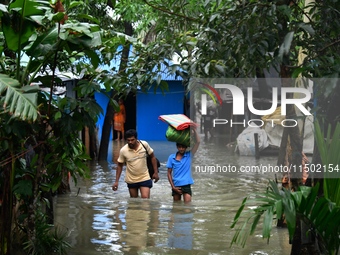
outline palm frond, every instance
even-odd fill
[[[3,111],[13,115],[23,120],[27,119],[32,121],[36,120],[38,116],[37,103],[37,93],[39,90],[39,86],[27,86],[21,87],[19,82],[17,80],[13,79],[6,75],[0,73],[0,88],[1,102],[3,109]]]
[[[332,135],[332,131],[331,126],[328,126],[326,137],[320,126],[320,125],[317,121],[315,124],[315,132],[316,142],[319,150],[324,172],[324,195],[339,206],[340,204],[340,152],[339,154],[340,146],[340,123],[337,124]]]

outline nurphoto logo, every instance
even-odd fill
[[[213,126],[222,125],[229,125],[231,126],[240,125],[244,127],[250,126],[262,126],[265,124],[261,117],[271,115],[279,110],[280,118],[266,118],[266,122],[272,125],[279,122],[284,127],[294,127],[298,124],[296,119],[287,115],[287,105],[295,106],[296,112],[302,115],[307,116],[311,115],[310,111],[306,108],[312,97],[311,88],[306,85],[297,82],[297,79],[290,79],[291,87],[282,87],[282,79],[276,79],[262,80],[239,79],[229,80],[208,80],[204,79],[198,84],[209,84],[204,87],[209,87],[211,91],[204,90],[199,94],[200,111],[203,116],[209,114],[209,107],[217,107],[219,102],[221,106],[224,102],[231,109],[227,112],[222,110],[218,117],[213,120]],[[235,117],[244,115],[244,118],[235,120]],[[267,92],[267,98],[263,98],[263,91]],[[301,87],[295,87],[298,83]],[[260,82],[262,85],[262,92],[260,86]],[[266,87],[263,86],[264,80]],[[217,103],[216,98],[219,99]]]

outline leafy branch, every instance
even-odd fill
[[[36,108],[37,102],[37,91],[39,91],[39,86],[28,86],[20,87],[20,83],[16,80],[11,78],[7,75],[3,74],[0,74],[0,94],[6,93],[6,95],[2,98],[1,102],[3,105],[4,111],[8,111],[10,114],[14,114],[14,116],[19,117],[24,120],[27,119],[35,121],[38,117],[38,113]]]

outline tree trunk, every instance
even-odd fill
[[[113,106],[109,103],[107,106],[106,114],[104,120],[100,145],[98,159],[100,161],[107,160],[108,155],[108,151],[109,141],[111,130],[113,118],[114,110]],[[124,72],[125,69],[127,65],[129,54],[130,48],[130,44],[126,44],[123,49],[121,59],[119,70],[119,73]],[[132,24],[128,22],[124,22],[125,32],[126,35],[132,36],[133,32]],[[117,96],[115,91],[113,91],[111,97],[111,98],[115,98]]]
[[[278,158],[277,163],[278,166],[285,165],[285,161],[287,148],[288,142],[288,127],[286,127],[283,129],[283,133],[281,139],[280,145]]]
[[[109,138],[110,140],[111,125],[113,117],[114,111],[113,106],[110,105],[110,102],[107,107],[106,114],[104,120],[102,131],[102,135],[100,145],[99,150],[98,161],[107,160],[108,154]]]
[[[12,213],[13,203],[12,199],[13,197],[12,190],[11,175],[12,173],[11,164],[6,164],[3,168],[3,188],[1,196],[2,201],[1,207],[0,230],[0,241],[1,239],[0,254],[3,255],[11,255],[11,250],[12,242],[11,244]]]
[[[282,139],[289,139],[291,150],[290,160],[289,164],[292,164],[291,169],[296,169],[296,171],[291,171],[290,175],[291,187],[293,190],[297,190],[302,180],[302,172],[300,171],[300,167],[302,164],[302,138],[300,132],[299,126],[292,127],[294,125],[287,125],[291,127],[284,127],[284,133]],[[296,222],[296,228],[295,233],[291,242],[292,246],[291,251],[291,255],[297,255],[318,254],[314,246],[311,242],[304,241],[306,236],[306,230],[302,226],[299,217],[297,217]],[[282,87],[293,87],[292,81],[289,68],[283,65],[281,69]],[[287,106],[287,112],[286,119],[292,119],[297,120],[297,118],[295,110],[295,106],[291,104]],[[286,148],[281,148],[280,158],[278,159],[278,163],[280,163],[284,160],[283,154],[283,150],[287,152]],[[281,144],[287,146],[287,141],[281,141]],[[290,98],[294,95],[287,95],[287,98]]]

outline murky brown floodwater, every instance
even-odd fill
[[[235,174],[225,173],[206,173],[192,172],[196,183],[192,186],[193,192],[193,202],[189,205],[172,202],[170,186],[167,180],[165,163],[169,154],[174,152],[176,144],[168,142],[157,142],[149,141],[150,145],[155,149],[156,155],[163,164],[160,169],[160,180],[151,190],[151,200],[129,199],[128,191],[122,174],[119,190],[115,193],[110,189],[115,177],[115,164],[109,163],[117,158],[119,149],[123,142],[112,142],[113,146],[108,162],[91,164],[92,174],[90,180],[78,180],[78,185],[72,188],[72,193],[65,195],[60,195],[56,198],[55,223],[63,230],[67,230],[67,239],[73,247],[70,251],[69,255],[140,254],[172,254],[176,255],[185,254],[231,254],[244,255],[253,254],[286,255],[290,254],[287,229],[280,229],[273,226],[272,236],[269,242],[261,238],[261,231],[249,239],[245,248],[234,246],[230,248],[230,243],[234,234],[234,230],[230,226],[234,216],[244,197],[256,191],[263,191],[267,183],[268,178],[274,178],[274,175],[267,175],[256,173]],[[206,166],[228,166],[229,164],[238,168],[245,165],[275,164],[277,157],[263,157],[257,161],[252,157],[241,157],[233,153],[221,138],[208,142],[203,141],[194,159],[193,166],[202,169]]]

